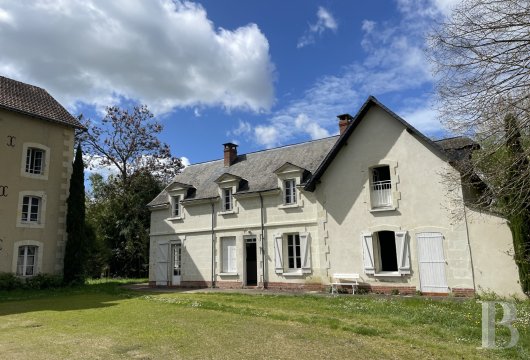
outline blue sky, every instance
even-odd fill
[[[333,135],[338,131],[336,115],[345,113],[355,114],[368,95],[373,95],[427,135],[439,137],[444,133],[433,109],[433,78],[424,52],[425,35],[433,24],[446,16],[455,0],[336,1],[331,0],[251,1],[240,0],[187,2],[163,0],[130,0],[110,1],[86,0],[25,2],[0,0],[0,74],[45,88],[75,115],[81,113],[95,120],[99,119],[106,105],[147,104],[165,127],[161,140],[170,144],[173,154],[194,163],[222,157],[222,143],[238,142],[240,154]]]

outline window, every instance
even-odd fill
[[[275,273],[280,274],[291,275],[311,273],[311,262],[310,239],[309,233],[303,233],[281,234],[274,235],[275,251]]]
[[[296,184],[294,179],[289,179],[284,181],[285,193],[285,199],[284,197],[285,204],[296,204],[296,189],[295,184]]]
[[[384,208],[393,206],[392,191],[392,187],[390,169],[391,168],[388,165],[372,168],[371,172],[372,176],[371,193],[371,200],[372,208]]]
[[[18,252],[17,267],[16,274],[20,276],[31,276],[36,274],[36,270],[38,247],[36,246],[21,246],[18,248]]]
[[[237,273],[236,245],[236,241],[235,237],[221,238],[222,248],[222,273]]]
[[[222,192],[223,196],[223,211],[225,212],[232,211],[233,207],[232,204],[232,189],[230,188],[224,188]]]
[[[287,241],[288,263],[288,269],[301,269],[301,257],[300,238],[298,234],[288,234],[287,237]]]
[[[26,156],[25,173],[40,175],[44,173],[44,154],[45,154],[44,150],[36,148],[27,148]]]
[[[175,217],[181,217],[181,207],[180,196],[174,196],[172,197],[173,199],[172,216]]]
[[[398,275],[410,274],[410,256],[409,241],[405,231],[391,231],[385,230],[372,233],[366,233],[361,236],[363,255],[364,269],[366,274],[373,275]]]
[[[40,221],[40,216],[41,198],[34,196],[24,196],[22,203],[21,222],[37,223],[41,222]]]

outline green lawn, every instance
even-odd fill
[[[311,359],[330,358],[366,359],[403,358],[435,359],[444,358],[530,358],[530,302],[518,303],[518,319],[516,326],[520,333],[520,340],[516,348],[504,350],[477,350],[481,343],[481,305],[474,300],[458,301],[449,299],[431,300],[426,298],[374,297],[365,295],[336,297],[303,295],[250,295],[230,293],[144,293],[121,289],[118,282],[90,284],[79,288],[40,292],[32,291],[0,292],[0,359],[129,359],[170,359],[307,358]],[[498,341],[508,341],[507,331],[499,326],[497,333]]]

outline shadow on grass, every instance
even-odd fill
[[[93,283],[80,286],[41,290],[22,290],[0,291],[0,316],[42,311],[67,311],[89,309],[95,309],[115,306],[119,300],[138,297],[144,295],[140,292],[123,289],[124,281],[110,281]]]

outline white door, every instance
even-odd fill
[[[156,285],[167,286],[169,281],[168,276],[169,252],[169,245],[166,241],[166,243],[159,243],[157,247],[156,256],[156,269],[155,273],[156,281]]]
[[[417,234],[418,259],[419,267],[421,292],[425,292],[444,293],[448,292],[445,270],[446,263],[443,250],[443,236],[441,233],[431,232],[425,232]]]
[[[177,286],[175,285],[180,285],[181,280],[182,262],[182,255],[181,257],[182,249],[181,244],[173,244],[172,247],[172,285]]]

